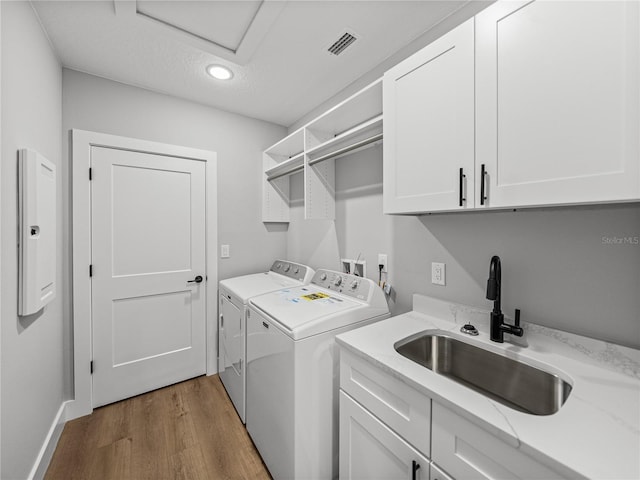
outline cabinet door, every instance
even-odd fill
[[[436,464],[432,462],[430,465],[430,480],[453,480],[452,478],[448,476],[445,472],[440,469]]]
[[[472,18],[385,73],[383,83],[384,139],[384,174],[383,197],[385,213],[413,213],[429,211],[455,210],[473,207],[474,191],[473,173],[474,161],[474,24]]]
[[[378,479],[383,480],[393,479],[400,480],[429,480],[429,462],[426,457],[419,453],[344,392],[340,390],[340,454],[339,477],[343,480],[351,479],[374,480]]]
[[[476,171],[478,177],[483,164],[486,168],[486,205],[490,207],[558,204],[626,200],[640,197],[639,145],[639,2],[580,1],[576,2],[497,2],[476,16],[476,112],[477,116]],[[480,204],[480,189],[477,185],[476,207]]]
[[[516,443],[508,444],[446,408],[434,402],[432,408],[432,460],[444,471],[457,480],[484,480],[507,479],[513,480],[524,479],[532,480],[536,479],[547,480],[564,478],[561,474],[538,462],[521,451]]]

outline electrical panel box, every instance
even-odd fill
[[[34,314],[55,298],[56,292],[56,168],[54,164],[33,150],[23,149],[19,152],[19,286],[18,315]]]

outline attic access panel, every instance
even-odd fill
[[[246,64],[267,34],[286,3],[281,1],[252,0],[234,1],[216,1],[210,2],[186,0],[168,2],[155,0],[113,0],[116,14],[146,22],[175,36],[180,40],[202,50],[241,65]]]

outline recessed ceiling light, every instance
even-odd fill
[[[214,78],[221,80],[230,80],[233,76],[233,72],[228,68],[224,66],[215,64],[213,65],[209,65],[206,70],[208,74]]]

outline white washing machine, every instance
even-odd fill
[[[308,284],[313,276],[314,270],[307,266],[283,260],[276,260],[269,271],[226,279],[219,282],[220,309],[219,314],[219,351],[218,365],[219,375],[230,398],[243,423],[245,422],[246,377],[245,373],[246,357],[246,318],[248,307],[247,302],[251,297],[287,287]]]
[[[332,479],[338,476],[338,415],[339,361],[335,335],[389,317],[389,310],[383,291],[371,280],[328,270],[318,270],[309,285],[289,288],[254,297],[250,300],[247,324],[247,429],[274,480],[289,479]]]

